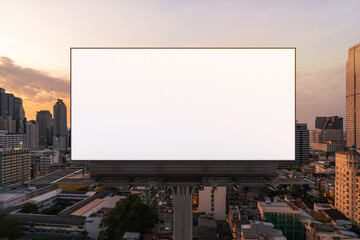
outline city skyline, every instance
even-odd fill
[[[283,1],[230,1],[225,5],[215,1],[179,2],[168,3],[157,1],[150,3],[143,1],[139,2],[111,1],[107,3],[79,2],[73,3],[69,1],[56,2],[40,1],[35,3],[31,2],[2,1],[0,11],[1,40],[0,83],[3,88],[23,99],[26,116],[29,120],[34,119],[38,110],[50,110],[58,98],[63,99],[66,105],[70,106],[69,61],[70,47],[85,46],[118,47],[159,46],[184,47],[189,46],[210,47],[273,47],[288,46],[297,48],[297,117],[299,121],[308,123],[310,129],[314,128],[316,116],[328,116],[337,115],[345,118],[345,85],[347,52],[349,47],[360,42],[360,33],[354,30],[360,28],[360,17],[355,11],[360,8],[360,1],[349,1],[345,4],[338,1],[310,2],[294,1],[290,3]],[[70,123],[70,107],[67,110],[68,123]],[[65,11],[69,12],[65,17],[61,14]]]

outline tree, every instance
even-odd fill
[[[102,219],[100,226],[101,230],[99,235],[99,239],[121,239],[125,232],[138,232],[142,234],[149,233],[158,221],[158,215],[136,195],[129,195],[115,206],[110,212],[108,216]]]
[[[295,198],[302,198],[302,199],[306,197],[307,195],[307,191],[300,185],[292,185],[290,188],[291,195]]]
[[[36,204],[30,203],[25,203],[24,205],[23,203],[22,210],[21,212],[24,213],[34,213],[34,214],[38,213],[38,208]]]
[[[41,211],[41,214],[50,215],[56,215],[64,209],[65,208],[62,208],[58,206],[52,206],[52,207],[44,209],[45,210]]]
[[[86,240],[90,239],[88,236],[88,232],[86,231],[82,231],[80,235],[81,239],[82,240]]]
[[[12,215],[0,214],[0,237],[3,238],[10,239],[10,240],[19,238],[21,235],[22,227],[22,223],[21,219],[17,216]]]
[[[265,193],[271,198],[275,197],[276,196],[282,195],[286,192],[284,191],[279,187],[273,190],[268,187],[265,189]]]

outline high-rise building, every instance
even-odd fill
[[[360,146],[360,99],[359,95],[360,91],[360,43],[359,43],[349,48],[348,53],[348,59],[346,63],[346,123],[347,147],[352,147],[354,144],[358,149]]]
[[[54,109],[53,114],[54,112],[54,119],[53,134],[54,132],[53,139],[53,143],[55,148],[59,149],[63,149],[67,148],[67,139],[68,135],[67,122],[67,110],[66,106],[63,101],[64,100],[58,99],[53,108]]]
[[[343,129],[343,118],[341,117],[335,116],[331,116],[329,117],[316,117],[315,124],[315,128],[318,129]]]
[[[52,116],[50,112],[45,110],[44,110],[37,112],[36,119],[39,125],[38,127],[39,129],[39,135],[38,133],[39,141],[39,146],[43,146],[42,147],[51,145],[51,136],[52,120]]]
[[[0,130],[5,130],[9,132],[7,133],[16,133],[16,120],[13,120],[11,116],[0,116]]]
[[[34,149],[38,149],[39,143],[39,126],[37,122],[33,120],[25,123],[25,130],[27,147],[33,150]]]
[[[5,89],[1,88],[0,89],[0,116],[5,117],[11,117],[12,120],[15,120],[15,131],[18,133],[24,133],[24,124],[23,124],[25,116],[25,113],[23,108],[22,99],[14,96],[13,94],[7,93],[6,94]],[[12,129],[4,129],[2,126],[1,130],[7,130],[12,133]]]
[[[25,112],[23,108],[22,99],[20,98],[15,97],[14,100],[14,118],[16,122],[16,131],[19,133],[24,133],[25,130],[24,127]]]
[[[309,161],[310,149],[310,142],[309,131],[306,123],[300,123],[296,122],[295,131],[295,161],[277,161],[275,165],[279,168],[285,167],[300,166],[307,163]]]
[[[355,220],[356,216],[360,216],[360,212],[357,212],[359,209],[357,205],[357,194],[358,190],[357,187],[356,178],[360,164],[360,155],[354,148],[350,148],[349,150],[341,152],[336,152],[335,157],[335,207],[347,217],[351,220]]]
[[[309,131],[306,123],[296,123],[295,140],[295,160],[299,165],[306,164],[309,160]]]
[[[313,140],[310,144],[312,148],[320,151],[333,153],[335,152],[344,150],[346,144],[344,140],[343,131],[343,118],[336,116],[332,116],[330,117],[316,117],[315,125],[316,129],[314,133]]]
[[[199,193],[199,199],[198,212],[205,212],[211,214],[214,216],[215,220],[225,220],[226,218],[226,187],[219,187],[215,188],[211,187],[204,187],[204,190],[200,190]]]
[[[0,148],[0,186],[5,186],[11,184],[22,183],[30,178],[31,168],[30,153],[28,148],[21,149]]]

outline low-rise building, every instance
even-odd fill
[[[16,193],[0,193],[0,209],[6,208],[19,204],[24,201],[26,200],[26,194]]]
[[[31,163],[33,170],[35,174],[45,174],[50,172],[51,166],[58,165],[59,163],[60,155],[59,150],[52,150],[47,149],[43,150],[37,150],[31,151]]]
[[[238,206],[229,206],[228,213],[229,225],[234,237],[236,237],[236,221],[240,220],[241,218],[241,216],[240,211]]]
[[[351,228],[352,226],[352,222],[341,212],[337,209],[328,209],[323,211],[326,215],[332,219],[332,221],[333,225],[337,227],[337,229],[347,230]]]
[[[23,221],[23,232],[25,238],[30,238],[48,235],[57,235],[69,238],[70,239],[79,239],[82,235],[84,231],[87,231],[88,223],[88,219],[87,215],[91,212],[95,212],[95,209],[104,209],[96,204],[92,204],[91,207],[88,207],[92,202],[96,200],[99,204],[105,202],[104,198],[108,197],[112,191],[106,190],[98,193],[94,192],[72,191],[66,191],[59,189],[57,189],[26,201],[19,205],[15,206],[16,209],[11,210],[10,214],[18,216]],[[26,203],[31,203],[36,205],[39,213],[22,213],[22,206]],[[50,213],[43,212],[51,207],[63,205],[67,205],[64,209],[54,215]],[[100,201],[95,199],[101,199]],[[89,230],[91,232],[90,227]]]
[[[203,212],[211,214],[215,217],[215,220],[225,220],[226,218],[226,187],[219,187],[215,188],[209,187],[204,187],[204,190],[200,191],[199,192],[199,203],[198,210],[199,212]]]
[[[249,239],[254,240],[252,239],[261,240],[265,239],[272,240],[286,240],[286,238],[280,230],[274,229],[274,224],[268,222],[256,221],[250,221],[250,224],[247,224],[241,225],[241,238],[238,239],[245,240]]]
[[[289,240],[303,240],[305,237],[305,230],[304,226],[301,222],[301,212],[294,204],[285,202],[258,202],[257,205],[260,213],[263,220],[270,222],[274,224],[275,228],[281,230],[285,237]]]

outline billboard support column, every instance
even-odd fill
[[[173,239],[175,240],[192,239],[193,231],[192,204],[192,200],[194,187],[190,186],[171,186],[174,197],[174,214]]]

